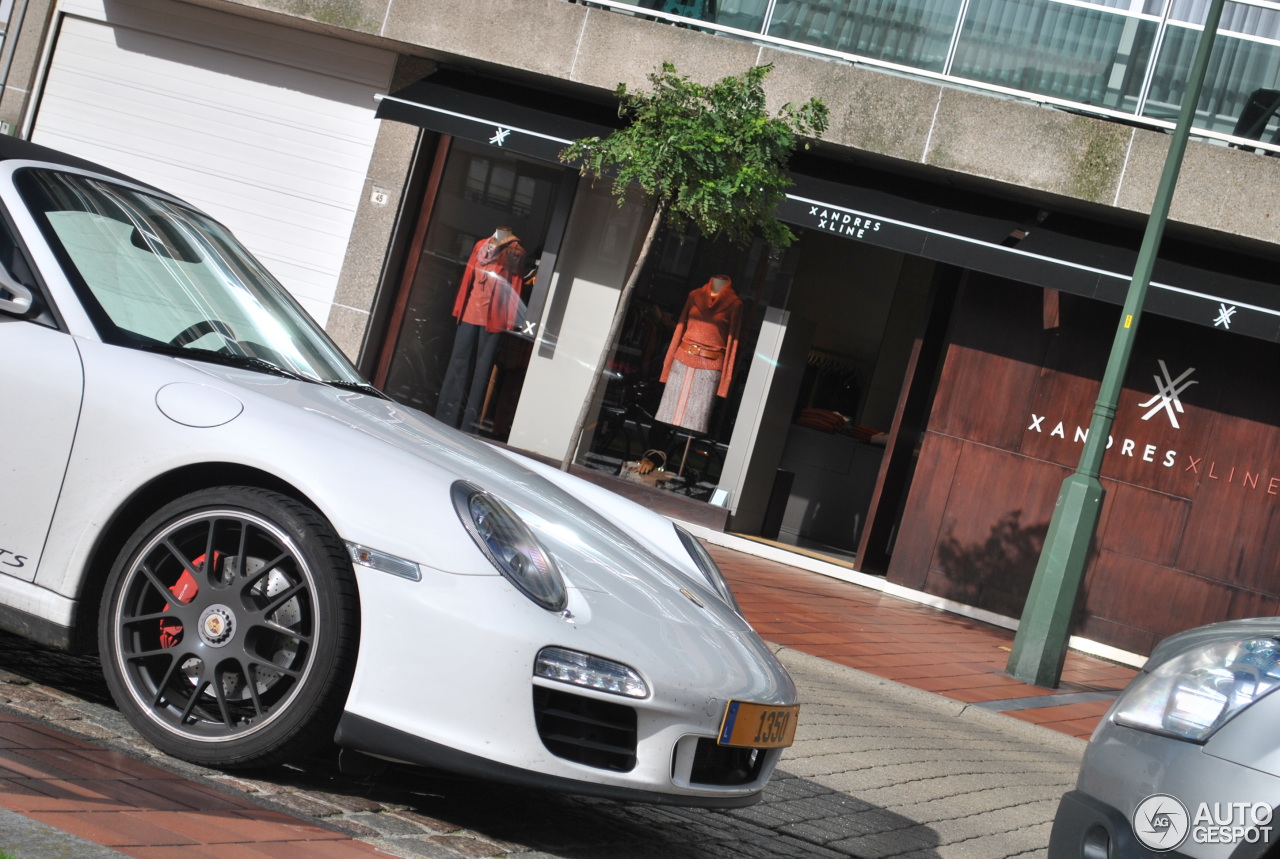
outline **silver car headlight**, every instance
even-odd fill
[[[456,481],[451,490],[453,503],[463,524],[481,549],[502,575],[533,601],[552,612],[562,610],[568,601],[564,582],[550,555],[541,546],[532,532],[518,516],[496,497],[465,481]]]
[[[1135,682],[1121,697],[1113,718],[1119,724],[1203,743],[1232,718],[1280,686],[1280,642],[1273,638],[1234,638],[1195,648],[1169,659]]]
[[[742,611],[720,569],[700,542],[692,534],[678,526],[674,526],[681,541],[714,592],[740,616]]]

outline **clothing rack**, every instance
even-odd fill
[[[858,373],[853,359],[848,356],[825,350],[811,348],[807,357],[807,364],[823,372],[851,375]]]

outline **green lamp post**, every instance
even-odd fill
[[[1007,672],[1018,679],[1043,687],[1059,685],[1070,632],[1070,623],[1105,493],[1098,476],[1136,335],[1141,312],[1160,245],[1225,1],[1212,0],[1188,78],[1181,106],[1114,341],[1077,470],[1063,482],[1008,661]]]

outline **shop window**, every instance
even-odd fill
[[[722,241],[709,241],[697,235],[668,230],[660,234],[633,297],[616,347],[606,368],[608,382],[587,454],[581,457],[579,464],[701,501],[711,501],[719,483],[764,308],[783,299],[780,260],[771,257],[762,241],[746,250]]]
[[[434,415],[454,427],[503,441],[508,437],[531,351],[533,332],[526,310],[538,287],[538,266],[558,211],[556,201],[563,193],[566,168],[470,141],[444,138],[447,154],[437,153],[438,190],[425,204],[402,282],[398,313],[392,323],[391,353],[382,387],[391,397]]]

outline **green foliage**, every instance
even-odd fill
[[[631,122],[607,137],[579,139],[561,153],[561,160],[578,166],[583,176],[613,178],[613,191],[620,203],[633,183],[658,201],[659,207],[674,226],[683,227],[692,222],[708,237],[723,236],[740,245],[749,243],[757,231],[774,247],[786,247],[794,241],[794,234],[772,214],[790,184],[784,168],[801,137],[817,137],[828,127],[828,108],[816,97],[803,105],[786,104],[775,116],[768,115],[762,82],[773,66],[754,66],[743,75],[727,77],[708,87],[679,74],[671,63],[664,63],[661,72],[649,74],[652,90],[632,93],[624,84],[618,84],[619,112]]]

